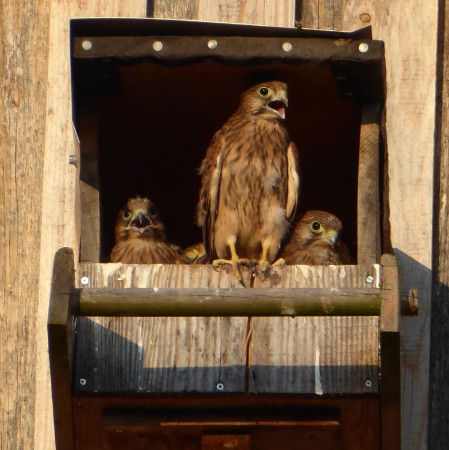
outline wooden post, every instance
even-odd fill
[[[440,2],[440,11],[438,57],[436,123],[436,152],[435,171],[436,175],[435,186],[434,220],[435,228],[434,243],[433,247],[434,255],[433,259],[435,272],[433,278],[432,297],[430,350],[430,376],[429,429],[428,448],[434,450],[445,450],[449,441],[449,430],[446,425],[449,421],[449,391],[448,387],[449,359],[447,352],[446,344],[449,340],[449,244],[449,212],[447,199],[449,195],[449,139],[449,33],[449,4],[447,0]]]
[[[71,249],[63,248],[56,253],[53,268],[53,278],[49,311],[48,326],[48,334],[53,405],[53,413],[55,425],[55,442],[58,450],[75,450],[75,443],[74,427],[72,415],[72,359],[74,332],[69,310],[70,291],[74,285],[74,264],[73,253]]]

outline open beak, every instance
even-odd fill
[[[130,222],[130,225],[135,228],[141,233],[143,233],[147,227],[152,226],[153,224],[151,220],[143,210],[140,209],[135,211],[134,212],[133,216]]]
[[[283,119],[285,119],[285,111],[288,105],[288,101],[287,96],[285,92],[281,92],[278,94],[278,98],[268,103],[268,107],[272,109]]]

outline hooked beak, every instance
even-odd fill
[[[149,217],[147,215],[144,210],[139,209],[134,212],[134,213],[132,218],[130,222],[130,225],[135,228],[141,233],[143,233],[147,227],[149,227],[153,225],[153,223]]]

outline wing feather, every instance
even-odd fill
[[[202,183],[200,191],[200,199],[197,210],[197,224],[202,227],[203,233],[203,241],[206,247],[206,253],[212,258],[215,251],[213,243],[214,242],[213,235],[216,217],[218,213],[218,209],[220,192],[221,177],[224,155],[224,139],[222,133],[218,132],[213,138],[209,147],[205,158],[202,163],[200,170],[202,177]]]
[[[296,145],[292,142],[290,142],[287,152],[288,172],[287,196],[286,211],[287,218],[291,221],[295,215],[298,202],[300,188],[299,171],[299,162],[298,153]]]

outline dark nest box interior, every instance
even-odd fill
[[[384,97],[384,63],[382,42],[371,40],[370,28],[348,33],[147,19],[77,19],[71,21],[74,124],[80,140],[81,168],[81,261],[107,262],[114,242],[114,226],[117,213],[128,197],[136,194],[147,195],[159,206],[170,240],[184,246],[201,241],[201,233],[194,221],[200,181],[198,170],[212,136],[237,108],[242,91],[260,80],[277,79],[285,81],[289,87],[289,105],[285,124],[299,149],[302,183],[298,214],[310,209],[326,210],[340,217],[344,225],[343,239],[359,262],[378,262],[382,244],[380,232],[382,153],[379,149],[379,123]]]

